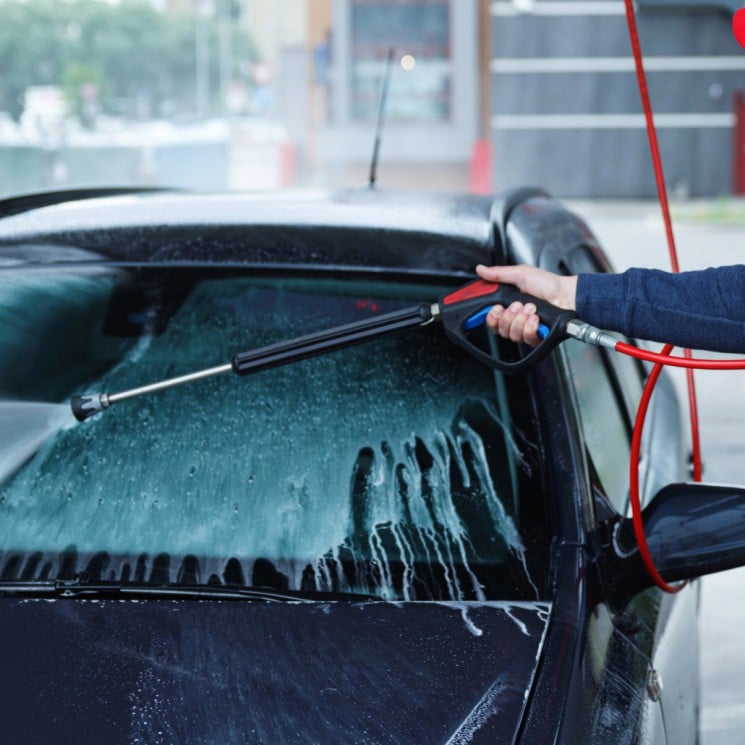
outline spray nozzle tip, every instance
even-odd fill
[[[70,402],[73,414],[78,421],[83,421],[103,410],[106,406],[102,394],[87,394],[85,395],[74,395]]]

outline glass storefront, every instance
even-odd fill
[[[451,44],[450,39],[451,13],[449,0],[419,0],[403,3],[386,0],[353,0],[351,4],[351,113],[354,120],[371,121],[377,116],[389,49],[393,49],[393,64],[400,68],[392,78],[386,104],[386,115],[389,120],[420,122],[442,122],[451,119]]]

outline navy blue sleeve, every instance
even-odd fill
[[[631,269],[621,274],[579,274],[577,286],[576,309],[581,319],[601,328],[622,333],[630,337],[674,344],[681,347],[724,352],[745,353],[745,264],[676,273],[647,269]]]

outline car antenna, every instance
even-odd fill
[[[390,75],[391,65],[394,53],[393,47],[389,47],[387,54],[385,70],[381,90],[373,152],[370,166],[368,186],[370,189],[374,189],[376,184],[377,167],[383,126],[385,117],[385,108],[390,80]]]

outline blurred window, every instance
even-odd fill
[[[699,9],[709,7],[716,9],[734,11],[742,4],[737,0],[637,0],[638,4],[641,8],[661,8],[679,10],[684,10],[694,8]]]
[[[416,74],[398,74],[393,77],[386,104],[387,118],[402,121],[447,121],[451,114],[451,63],[450,30],[451,20],[449,0],[415,0],[405,3],[395,3],[383,0],[353,0],[351,7],[352,58],[351,95],[352,118],[369,122],[377,116],[388,51],[392,47],[394,51],[394,64],[400,66],[404,73],[416,70]]]

